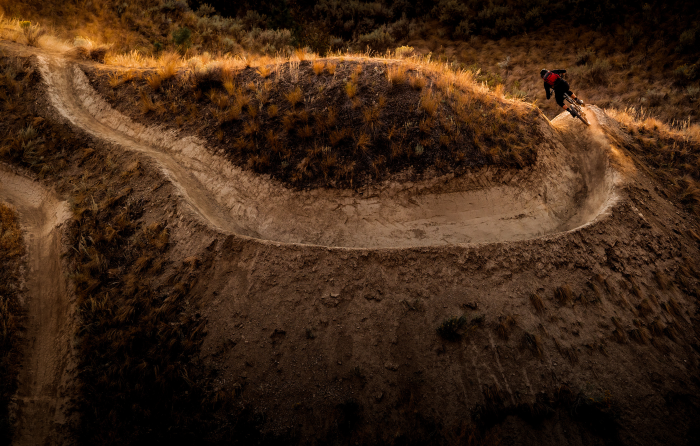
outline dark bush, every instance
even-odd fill
[[[192,34],[190,29],[186,27],[182,27],[184,28],[180,28],[173,32],[173,40],[177,45],[182,46],[189,46],[191,39]]]
[[[460,331],[466,324],[466,318],[463,316],[455,316],[445,320],[441,324],[437,329],[438,334],[443,338],[449,341],[457,341],[462,337],[462,333]]]

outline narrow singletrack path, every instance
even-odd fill
[[[19,376],[19,387],[15,398],[17,426],[14,443],[20,445],[57,444],[55,424],[64,423],[64,411],[68,398],[62,391],[68,377],[71,362],[72,310],[61,265],[61,235],[60,226],[69,215],[68,206],[38,183],[0,166],[0,200],[9,203],[18,211],[21,226],[25,234],[28,257],[28,269],[26,273],[26,300],[23,304],[27,311],[26,340],[22,365]]]

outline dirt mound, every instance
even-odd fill
[[[179,137],[177,132],[136,123],[114,110],[93,90],[80,68],[60,60],[42,58],[40,66],[54,104],[68,119],[97,137],[114,142],[127,149],[149,154],[164,168],[196,211],[219,230],[276,242],[309,244],[335,247],[382,248],[492,242],[527,239],[571,229],[594,220],[613,198],[614,173],[609,169],[605,137],[587,138],[580,128],[557,132],[542,124],[541,132],[546,135],[535,165],[521,169],[484,167],[455,178],[453,174],[417,183],[392,181],[357,192],[321,189],[309,191],[296,191],[232,165],[206,149],[203,142],[191,137]]]
[[[140,122],[200,136],[207,141],[207,147],[243,169],[269,175],[288,186],[300,189],[327,187],[338,189],[355,188],[384,181],[400,171],[414,180],[430,170],[440,173],[462,173],[482,166],[522,167],[534,164],[542,135],[537,125],[545,121],[536,109],[520,101],[508,99],[475,82],[471,72],[456,72],[443,65],[413,59],[403,60],[351,57],[327,58],[305,61],[295,58],[242,60],[234,57],[215,60],[192,58],[178,72],[176,55],[155,71],[108,70],[104,67],[84,65],[92,86],[118,111]]]

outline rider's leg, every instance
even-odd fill
[[[569,96],[576,102],[580,105],[584,105],[583,101],[577,98],[577,97],[573,92],[569,92]]]
[[[556,89],[555,87],[555,99],[558,105],[562,107],[565,110],[570,112],[572,116],[576,117],[574,110],[569,108],[569,104],[565,103],[564,100],[564,93],[565,93],[569,92],[565,89]]]

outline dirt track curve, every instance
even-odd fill
[[[44,55],[39,57],[39,66],[53,105],[69,121],[97,138],[130,150],[146,154],[156,161],[187,203],[209,224],[220,231],[276,242],[355,248],[394,248],[456,244],[474,244],[528,239],[569,230],[594,221],[615,199],[615,173],[609,166],[607,159],[607,143],[595,126],[590,129],[598,135],[577,145],[572,135],[542,124],[548,143],[540,148],[536,165],[516,172],[491,168],[484,168],[459,178],[441,177],[418,184],[391,182],[357,193],[352,191],[320,190],[300,192],[287,189],[275,181],[243,171],[206,150],[204,143],[192,137],[180,137],[173,131],[143,126],[113,110],[93,89],[79,66],[62,58]],[[591,109],[590,116],[600,112]]]
[[[8,203],[18,210],[28,252],[28,270],[26,274],[26,300],[23,304],[27,311],[26,342],[25,353],[19,377],[19,386],[15,401],[14,416],[19,428],[15,436],[15,444],[20,445],[30,445],[45,444],[55,433],[54,424],[64,422],[64,406],[68,399],[61,392],[70,370],[71,311],[71,307],[61,266],[61,255],[60,226],[69,215],[68,204],[59,200],[37,182],[17,174],[0,165],[0,200]]]
[[[377,187],[365,189],[361,195],[352,191],[321,190],[301,192],[290,190],[272,180],[245,172],[206,150],[204,143],[192,137],[179,137],[175,132],[142,126],[113,110],[90,86],[79,65],[55,55],[40,54],[37,60],[51,103],[64,118],[96,138],[151,157],[174,184],[184,202],[209,225],[223,232],[280,243],[296,243],[348,248],[396,248],[453,244],[474,244],[528,239],[571,230],[596,221],[616,200],[617,175],[608,159],[608,144],[596,123],[577,140],[573,133],[581,131],[582,126],[561,115],[551,126],[542,124],[548,142],[540,149],[536,165],[516,172],[487,167],[459,178],[441,177],[418,184],[390,182]],[[16,207],[26,233],[30,266],[27,280],[28,340],[17,399],[18,444],[44,444],[53,434],[54,423],[63,421],[61,386],[65,381],[70,358],[71,310],[60,262],[60,224],[68,217],[68,207],[37,183],[5,169],[0,169],[0,198]],[[589,115],[596,121],[601,111],[589,108]]]

